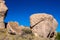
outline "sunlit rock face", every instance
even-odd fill
[[[0,0],[0,28],[5,28],[4,19],[6,13],[8,8],[6,7],[5,2],[4,0]]]
[[[31,25],[30,28],[31,28],[33,33],[37,36],[39,36],[47,38],[51,36],[51,34],[53,38],[54,34],[54,33],[56,29],[58,24],[56,20],[52,15],[44,13],[36,13],[38,14],[34,14],[30,16],[30,21]],[[52,34],[53,32],[53,36]]]
[[[14,34],[18,33],[15,31],[19,31],[18,28],[18,23],[16,22],[8,22],[7,27],[9,33],[16,33]]]
[[[22,33],[22,29],[26,27],[22,26],[19,26],[18,22],[8,22],[7,27],[9,33],[16,34],[21,34]]]

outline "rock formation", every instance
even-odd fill
[[[9,9],[6,7],[5,2],[4,0],[0,0],[0,33],[1,35],[0,35],[0,40],[11,40],[11,38],[12,38],[12,40],[13,40],[13,37],[14,37],[14,39],[16,39],[17,40],[18,39],[18,40],[24,39],[24,40],[27,39],[27,40],[46,40],[47,39],[47,40],[50,40],[51,39],[51,40],[54,40],[55,39],[56,33],[55,30],[56,30],[58,24],[56,20],[52,15],[49,14],[46,14],[44,13],[42,14],[43,13],[33,14],[32,16],[30,16],[30,23],[31,23],[31,25],[30,28],[24,26],[19,26],[19,24],[17,22],[8,22],[8,24],[7,23],[4,23],[4,18],[5,18],[5,15],[7,11]],[[14,36],[12,35],[11,34],[14,34]],[[17,35],[15,35],[16,33]],[[6,25],[8,25],[6,26]],[[8,35],[8,34],[10,34]],[[36,36],[38,36],[36,37]],[[49,39],[49,38],[51,38]],[[5,24],[6,24],[6,25]],[[5,29],[4,29],[5,28]],[[35,35],[34,34],[35,34]],[[12,37],[13,36],[13,37]],[[19,38],[19,39],[18,38]]]
[[[22,29],[26,27],[22,26],[18,26],[20,25],[16,22],[8,22],[7,26],[8,32],[14,34],[12,33],[17,34],[21,34],[22,33]]]
[[[6,7],[5,2],[4,0],[0,0],[0,28],[5,28],[4,20],[6,12],[8,8]]]
[[[44,13],[40,14],[42,13],[37,13],[39,14],[34,14],[31,16],[30,17],[30,22],[31,24],[30,28],[31,28],[33,33],[37,36],[40,36],[46,38],[50,38],[54,36],[55,31],[58,24],[56,20],[52,15]]]

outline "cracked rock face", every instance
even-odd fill
[[[6,7],[5,2],[4,0],[0,0],[0,28],[5,28],[4,19],[6,12],[8,8]]]
[[[31,28],[33,33],[37,36],[41,36],[46,38],[52,36],[50,35],[55,36],[51,34],[54,32],[55,32],[56,29],[58,24],[56,20],[52,15],[43,13],[44,14],[39,13],[38,14],[34,14],[30,16],[30,21],[31,25],[30,28]]]

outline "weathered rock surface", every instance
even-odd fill
[[[6,7],[5,2],[4,0],[0,0],[0,28],[5,28],[4,19],[6,12],[8,8]]]
[[[5,25],[5,23],[4,23],[4,18],[5,18],[6,11],[7,12],[8,8],[6,7],[5,2],[4,0],[0,0],[0,33],[1,35],[0,35],[0,40],[54,40],[56,36],[56,33],[55,30],[56,30],[58,24],[56,20],[53,16],[49,14],[45,14],[45,13],[44,14],[39,14],[39,13],[38,14],[34,14],[34,15],[30,16],[30,22],[31,22],[31,25],[30,28],[24,26],[19,26],[19,24],[17,22],[8,22],[7,26]],[[11,34],[17,34],[17,35],[11,35]],[[2,28],[5,28],[5,29],[2,29]],[[7,27],[5,28],[5,26]],[[30,28],[32,28],[30,29]],[[10,33],[12,33],[10,34]],[[31,29],[32,29],[32,30]],[[35,35],[34,35],[35,34]]]
[[[53,35],[54,37],[55,31],[56,29],[58,24],[56,20],[52,15],[43,13],[44,14],[39,13],[37,14],[33,14],[31,17],[30,15],[30,19],[31,27],[30,27],[35,35],[38,36],[40,36],[46,38],[50,38],[51,34],[53,38]]]
[[[20,25],[16,22],[8,22],[7,27],[7,28],[10,33],[21,34],[22,33],[22,29],[26,27],[22,26],[18,26]]]

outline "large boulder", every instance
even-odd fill
[[[8,8],[6,7],[5,2],[4,0],[0,0],[0,28],[5,28],[4,20],[6,12]]]
[[[31,28],[33,33],[37,36],[40,36],[45,38],[49,38],[53,37],[58,24],[56,20],[52,15],[44,13],[36,13],[38,14],[34,14],[30,16],[30,21],[31,25],[30,28]]]

